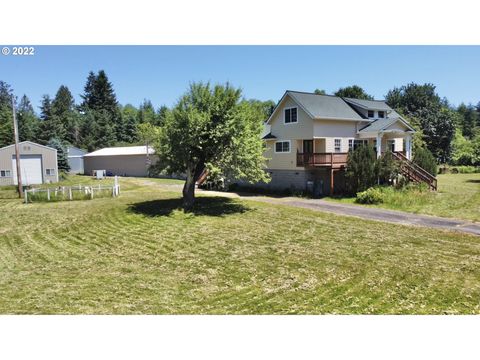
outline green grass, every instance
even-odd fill
[[[363,206],[368,206],[392,209],[422,214],[462,219],[473,221],[480,222],[480,174],[443,174],[437,176],[438,182],[438,192],[411,190],[412,191],[388,190],[384,193],[385,197],[383,204],[371,205],[360,205]],[[343,198],[324,198],[327,200],[354,204],[355,198],[351,197]]]
[[[480,237],[374,222],[285,206],[215,197],[199,197],[195,213],[186,214],[179,210],[179,189],[140,179],[121,179],[122,192],[120,197],[87,201],[25,204],[16,199],[0,200],[0,313],[31,314],[317,314],[325,313],[480,314],[480,269],[478,265]]]

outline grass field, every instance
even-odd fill
[[[384,203],[376,205],[367,205],[369,206],[386,208],[416,213],[469,220],[480,222],[480,173],[472,174],[443,174],[437,176],[438,182],[438,192],[424,191],[425,192],[413,191],[394,191],[387,193]],[[347,203],[354,203],[355,198],[326,198],[327,200],[336,201]]]
[[[399,314],[480,314],[480,237],[367,221],[297,208],[217,197],[200,197],[194,213],[184,214],[180,209],[179,187],[167,186],[176,182],[133,179],[121,179],[121,197],[69,202],[23,204],[17,199],[0,199],[0,313],[33,314],[288,314],[354,313]],[[68,181],[86,180],[75,177]]]

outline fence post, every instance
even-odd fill
[[[24,194],[25,200],[25,204],[29,203],[28,202],[28,190],[25,190]]]
[[[94,188],[92,185],[91,190],[91,194],[90,192],[91,198],[92,200],[94,197]]]
[[[69,191],[69,200],[72,200],[72,189],[70,186]]]
[[[47,200],[50,201],[50,188],[48,188],[47,191]]]

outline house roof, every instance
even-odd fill
[[[326,119],[343,120],[366,121],[340,97],[329,95],[316,95],[318,94],[287,90],[277,105],[269,119],[267,121],[267,125],[278,110],[280,104],[287,95],[291,97],[312,119]]]
[[[105,148],[86,154],[85,157],[104,156],[110,156],[133,155],[147,155],[147,146],[130,146],[128,147],[113,147]],[[155,152],[153,148],[149,146],[148,150],[148,154],[154,154]]]
[[[414,129],[406,122],[400,117],[395,117],[397,118],[385,118],[376,120],[371,123],[367,125],[363,128],[359,130],[359,133],[376,132],[381,131],[386,129],[394,123],[399,121],[409,128],[409,132],[410,131],[414,132]]]
[[[32,142],[33,141],[21,141],[23,142],[19,142],[19,145],[25,144],[27,143],[36,146],[44,148],[55,151],[57,151],[57,149],[47,146]],[[0,150],[15,146],[15,144],[11,144],[4,147],[0,148]]]
[[[393,109],[388,106],[385,101],[381,100],[368,100],[358,99],[348,98],[344,98],[345,101],[349,103],[360,107],[365,109],[385,111],[392,111]]]
[[[264,140],[269,139],[276,139],[277,137],[271,134],[273,133],[270,132],[261,138]]]
[[[286,92],[314,119],[334,119],[357,120],[363,120],[361,116],[350,107],[342,98],[328,95],[319,95],[311,93],[307,93],[292,91],[288,91]]]

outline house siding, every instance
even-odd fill
[[[89,175],[93,174],[93,170],[105,170],[114,174],[112,175],[142,177],[148,175],[146,160],[146,155],[113,155],[109,156],[84,156],[84,162],[85,174]],[[158,159],[158,157],[154,155],[149,155],[153,165]]]

